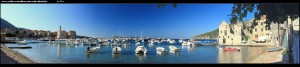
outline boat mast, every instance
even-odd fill
[[[142,31],[141,29],[141,38],[143,38]]]

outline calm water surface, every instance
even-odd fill
[[[143,55],[139,55],[135,54],[135,50],[138,45],[135,45],[134,41],[130,41],[130,46],[123,46],[125,45],[118,46],[122,48],[121,54],[113,54],[112,52],[112,48],[117,46],[106,45],[104,46],[99,46],[102,48],[100,48],[98,53],[86,53],[85,50],[90,45],[74,45],[54,44],[40,43],[26,44],[33,47],[30,49],[13,49],[15,50],[36,62],[41,63],[80,63],[113,64],[128,64],[151,63],[161,64],[170,63],[177,63],[175,64],[181,63],[185,63],[183,64],[190,63],[241,63],[245,62],[251,58],[252,58],[262,52],[265,48],[261,47],[241,47],[241,51],[239,52],[223,52],[222,50],[215,46],[197,46],[193,47],[189,46],[182,46],[181,43],[170,44],[166,42],[160,43],[161,44],[156,43],[153,45],[145,44],[141,42],[141,45],[146,47],[148,51],[147,54]],[[169,52],[169,50],[167,53],[161,54],[156,53],[156,47],[163,47],[167,49],[168,50],[170,45],[176,46],[176,47],[180,48],[180,51],[175,53],[173,52]],[[8,46],[18,46],[15,44],[5,44]],[[215,41],[210,41],[202,40],[204,42],[210,42],[212,43],[217,41],[213,40]],[[175,41],[178,42],[178,39]]]

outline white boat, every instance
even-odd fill
[[[91,45],[93,43],[89,41],[86,41],[82,43],[85,45]]]
[[[136,45],[140,45],[140,42],[137,42]]]
[[[183,41],[182,44],[182,46],[186,46],[190,45],[190,43],[189,45],[187,41]]]
[[[193,42],[189,41],[188,42],[187,44],[192,46],[196,46]]]
[[[172,40],[170,39],[168,39],[165,41],[169,42]]]
[[[99,52],[97,51],[101,48],[99,47],[97,47],[89,48],[89,46],[86,50],[87,53]]]
[[[155,43],[154,40],[151,40],[150,43],[151,44],[153,45]]]
[[[49,44],[55,44],[55,41],[53,41],[49,40],[48,43]]]
[[[156,47],[157,53],[163,53],[167,51],[165,48],[161,47],[157,47],[157,49]]]
[[[37,40],[31,40],[27,42],[31,43],[39,43],[39,41]]]
[[[183,41],[183,39],[180,39],[179,42],[182,43]]]
[[[122,42],[126,42],[125,38],[124,40],[123,38]]]
[[[130,42],[125,42],[124,44],[125,46],[129,46],[130,44]]]
[[[114,54],[118,54],[121,53],[121,48],[119,47],[114,47],[112,50],[112,51]]]
[[[143,46],[138,46],[135,51],[137,55],[138,54],[146,54],[147,53],[147,49]]]
[[[161,47],[157,47],[156,50],[162,52],[166,52],[167,50],[165,48]]]
[[[180,49],[174,46],[169,46],[170,51],[178,52]]]
[[[29,43],[26,39],[25,40],[17,42],[17,44],[21,45],[25,45]]]
[[[117,41],[113,41],[115,42],[111,43],[112,46],[118,46],[118,42]]]
[[[175,42],[175,40],[173,39],[169,41],[169,43],[174,44]]]

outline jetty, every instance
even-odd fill
[[[15,49],[13,48],[22,49],[28,49],[33,47],[29,46],[8,46],[8,48]]]

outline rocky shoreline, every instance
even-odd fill
[[[18,52],[6,47],[6,45],[2,44],[1,45],[1,64],[35,64],[37,63],[29,59],[23,55],[19,53]]]

